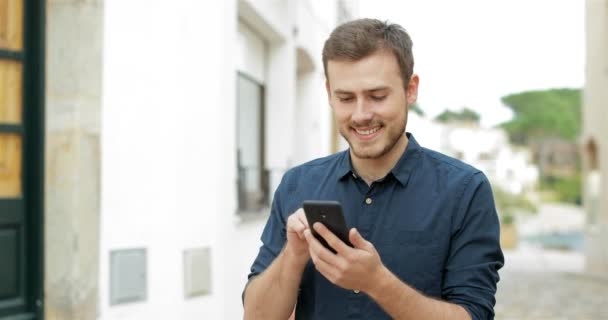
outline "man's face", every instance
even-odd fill
[[[413,76],[406,89],[401,78],[399,66],[395,56],[390,51],[379,50],[374,53],[362,59],[355,61],[328,61],[327,67],[328,77],[326,85],[328,92],[329,102],[332,107],[340,133],[348,142],[354,156],[363,159],[378,159],[388,153],[403,137],[407,121],[407,107],[416,101],[418,82],[418,76]]]

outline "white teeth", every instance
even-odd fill
[[[368,135],[372,134],[376,132],[381,128],[379,127],[377,127],[372,129],[366,130],[361,130],[355,129],[358,134],[363,135]]]

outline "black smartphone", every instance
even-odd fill
[[[303,208],[311,231],[315,238],[328,249],[334,253],[337,252],[331,247],[330,247],[323,237],[316,232],[312,227],[315,222],[319,222],[326,226],[329,230],[345,243],[352,247],[348,237],[349,231],[342,212],[341,204],[336,201],[307,200],[303,202]]]

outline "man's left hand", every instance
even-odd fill
[[[349,240],[353,244],[354,248],[347,245],[322,224],[317,222],[313,226],[316,232],[323,237],[332,248],[337,251],[336,255],[322,245],[312,234],[310,230],[307,229],[304,234],[308,243],[309,250],[311,258],[317,270],[332,283],[346,289],[353,290],[359,290],[365,292],[369,292],[377,282],[384,268],[379,255],[372,243],[364,239],[356,229],[352,228],[349,233]]]

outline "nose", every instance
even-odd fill
[[[359,124],[365,124],[369,123],[372,119],[373,117],[373,113],[370,109],[369,107],[364,100],[365,99],[358,99],[355,110],[354,111],[351,117],[351,119],[354,123]]]

